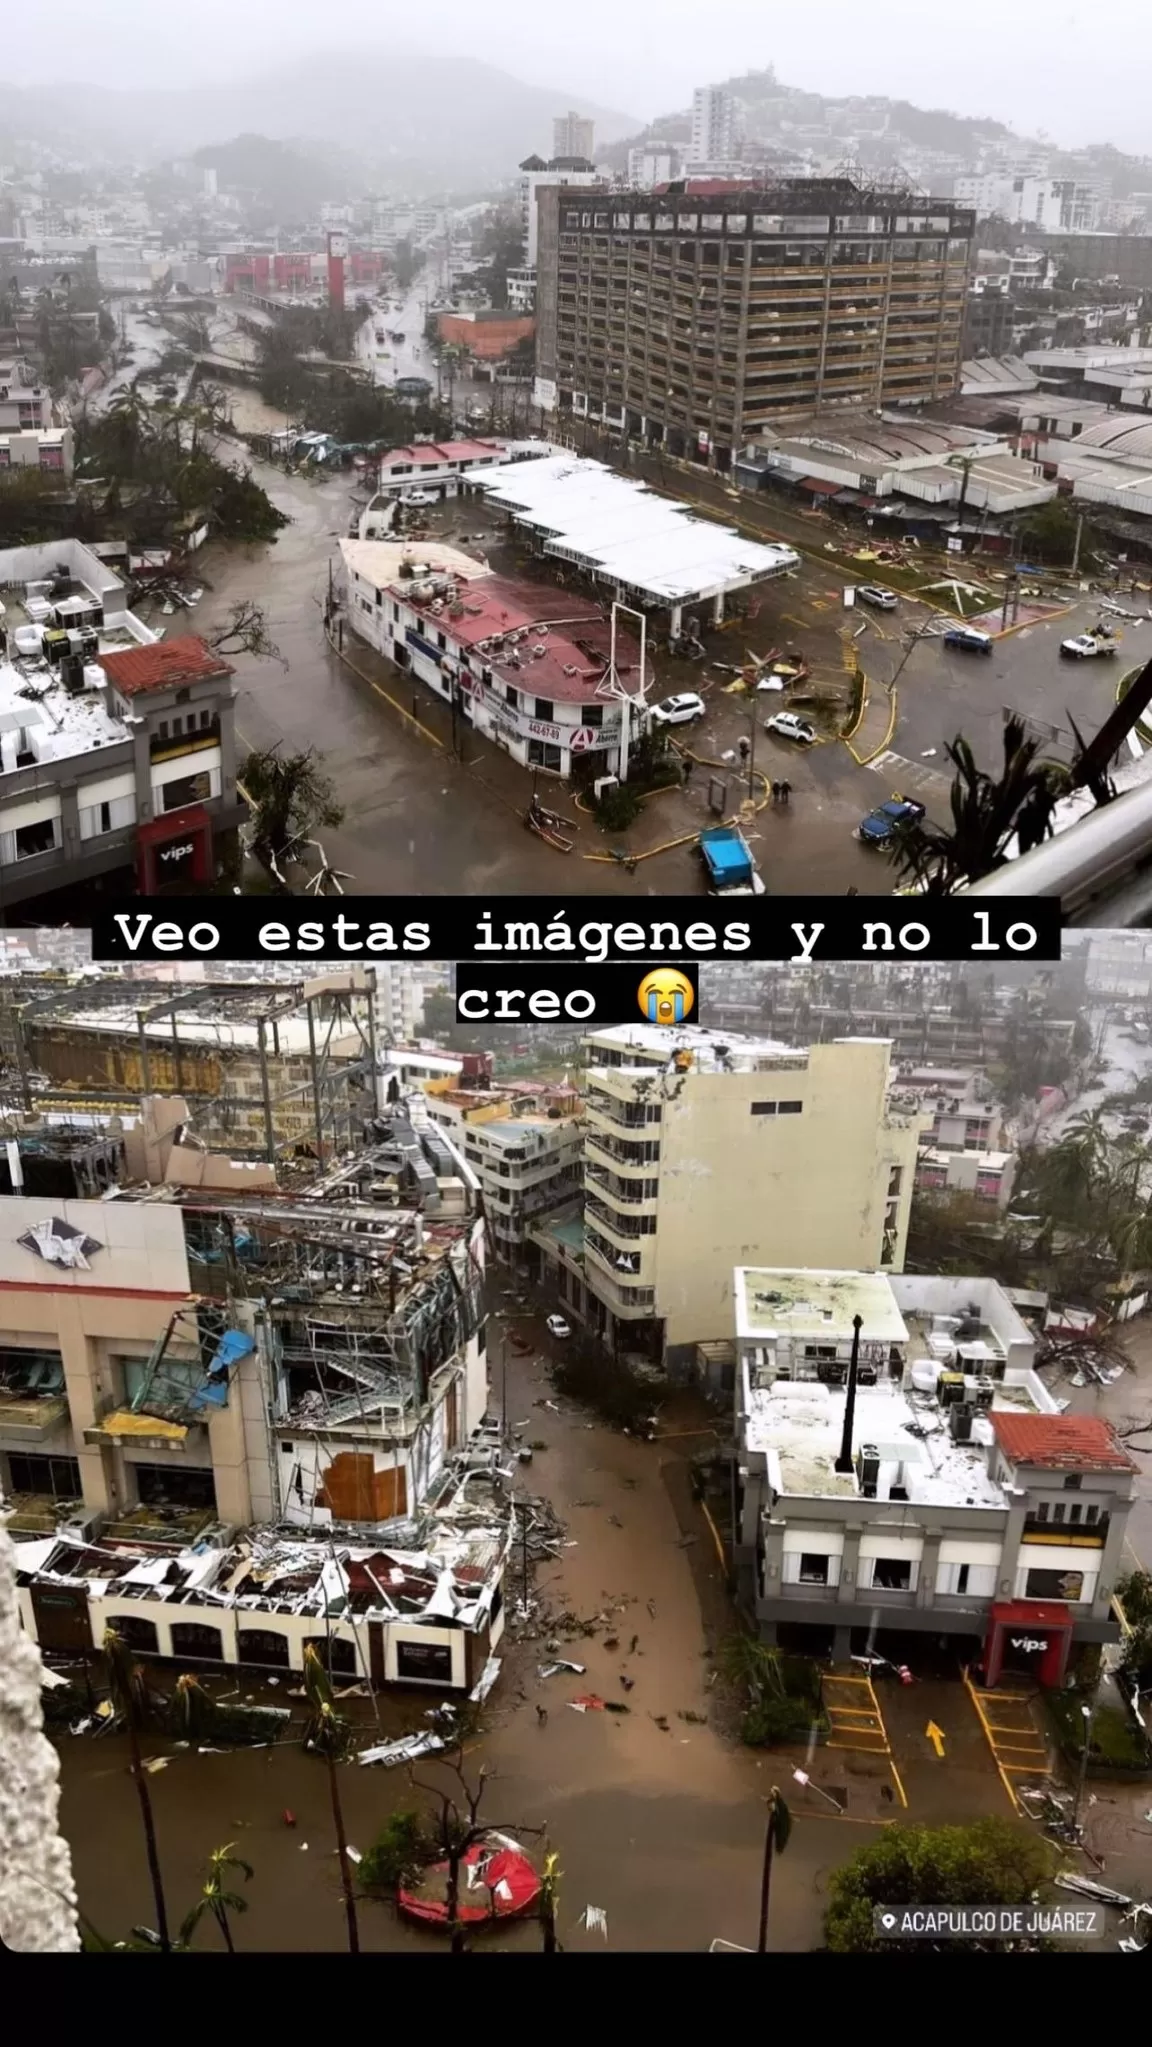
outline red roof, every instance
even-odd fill
[[[431,465],[452,462],[474,461],[506,453],[504,445],[498,442],[483,440],[466,440],[439,444],[420,443],[387,451],[379,456],[381,470],[408,463]]]
[[[455,616],[447,604],[433,613],[430,602],[414,600],[411,580],[393,582],[389,592],[419,613],[456,651],[479,652],[479,642],[497,640],[503,651],[484,650],[483,659],[503,684],[511,684],[526,695],[556,702],[595,703],[595,688],[607,673],[611,636],[609,619],[566,590],[489,575],[464,584],[459,592],[460,616]],[[640,688],[639,645],[620,631],[617,636],[617,673],[622,687],[631,692]],[[525,634],[513,650],[506,637],[514,632]],[[514,652],[519,665],[508,657]]]
[[[840,483],[808,477],[801,479],[800,488],[816,494],[826,494],[833,495],[838,494],[843,487]]]
[[[189,634],[180,637],[101,656],[100,663],[108,679],[122,696],[130,697],[151,691],[185,687],[216,678],[225,678],[235,673],[232,665],[209,648],[199,636]]]
[[[1079,1415],[1025,1414],[994,1409],[990,1417],[999,1445],[1011,1461],[1054,1469],[1090,1472],[1135,1472],[1138,1468],[1121,1446],[1111,1426],[1102,1419]]]

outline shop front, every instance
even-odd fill
[[[206,809],[196,804],[139,825],[137,836],[137,868],[140,891],[145,896],[179,892],[208,884],[213,878],[212,821]]]
[[[1021,1676],[1046,1689],[1059,1687],[1065,1678],[1075,1617],[1067,1604],[1024,1600],[992,1603],[984,1651],[984,1680],[989,1689],[1006,1676]]]

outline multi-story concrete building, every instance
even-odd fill
[[[646,192],[679,176],[680,154],[677,146],[654,141],[631,148],[628,155],[627,176],[629,190]]]
[[[957,389],[973,215],[944,201],[870,192],[844,180],[799,180],[763,190],[726,185],[653,195],[542,187],[537,194],[537,390],[555,387],[557,411],[597,419],[679,454],[705,455],[726,469],[737,451],[785,418],[833,406],[890,406],[949,396]]]
[[[0,432],[9,432],[50,427],[52,423],[50,396],[46,388],[37,382],[25,361],[17,356],[0,361]]]
[[[44,474],[59,474],[67,478],[73,471],[74,440],[72,427],[50,428],[26,428],[0,434],[0,473],[6,470],[36,470]]]
[[[688,155],[689,168],[722,166],[735,160],[736,154],[735,102],[731,93],[721,87],[698,87],[693,92],[691,138]]]
[[[985,1279],[919,1278],[858,1271],[743,1269],[735,1274],[736,1422],[740,1488],[738,1564],[752,1595],[762,1636],[838,1658],[918,1632],[951,1638],[963,1660],[980,1663],[990,1685],[1009,1669],[1054,1686],[1062,1682],[1072,1646],[1118,1639],[1112,1604],[1137,1469],[1105,1420],[1061,1414],[1034,1370],[1034,1338],[997,1283]],[[847,1384],[859,1317],[857,1383],[851,1414]]]
[[[963,1068],[938,1068],[901,1064],[894,1080],[894,1101],[899,1107],[918,1110],[921,1117],[921,1143],[947,1151],[983,1151],[996,1149],[1005,1134],[1006,1120],[986,1075]]]
[[[935,1145],[922,1146],[918,1156],[915,1183],[919,1191],[969,1194],[1004,1209],[1009,1203],[1016,1177],[1017,1161],[1015,1152],[1000,1150],[957,1150]]]
[[[761,1247],[756,1254],[809,1263],[851,1261],[898,1270],[904,1257],[917,1147],[918,1117],[899,1115],[889,1104],[889,1047],[881,1042],[846,1042],[800,1050],[785,1044],[686,1026],[674,1030],[638,1024],[595,1032],[587,1040],[583,1208],[529,1232],[562,1303],[614,1348],[643,1352],[676,1374],[699,1368],[698,1348],[730,1336],[732,1251],[743,1244]]]
[[[0,1364],[0,1476],[19,1533],[98,1523],[128,1535],[167,1522],[181,1541],[210,1527],[280,1522],[309,1529],[410,1519],[427,1497],[449,1453],[476,1431],[487,1404],[483,1301],[484,1235],[476,1180],[443,1136],[418,1137],[401,1102],[376,1124],[371,1141],[333,1167],[252,1165],[180,1141],[188,1105],[176,1096],[146,1098],[141,1117],[102,1138],[33,1125],[11,1140],[27,1163],[28,1188],[0,1198],[0,1257],[9,1307]],[[35,1182],[118,1188],[117,1201],[33,1193]]]
[[[494,1251],[511,1264],[522,1257],[529,1229],[544,1215],[568,1207],[583,1188],[583,1129],[581,1105],[575,1091],[544,1084],[472,1090],[432,1081],[426,1087],[428,1113],[433,1123],[445,1130],[478,1178]]]
[[[546,161],[538,156],[528,157],[519,167],[519,196],[524,245],[525,262],[529,270],[535,271],[538,255],[538,198],[542,189],[575,185],[585,188],[605,189],[611,183],[609,175],[598,173],[590,160],[578,154]]]
[[[594,121],[571,110],[567,113],[553,120],[553,159],[574,158],[592,160],[594,144]]]
[[[0,584],[6,593],[7,654],[0,658],[0,852],[5,902],[9,905],[132,867],[140,894],[156,894],[171,885],[215,880],[219,839],[236,828],[248,813],[236,783],[233,667],[192,634],[161,641],[129,611],[124,585],[116,574],[79,542],[66,540],[0,552]]]

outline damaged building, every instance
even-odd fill
[[[68,1534],[21,1542],[17,1548],[18,1594],[23,1625],[44,1653],[72,1659],[99,1649],[106,1628],[116,1629],[135,1657],[174,1661],[202,1673],[234,1666],[265,1672],[303,1672],[305,1649],[312,1647],[336,1681],[471,1691],[481,1683],[503,1632],[502,1583],[509,1542],[508,1516],[499,1481],[485,1471],[464,1471],[445,1477],[435,1503],[404,1537],[370,1543],[297,1538],[267,1529],[231,1541],[213,1535],[175,1549],[103,1536],[89,1542]]]
[[[364,1123],[359,1145],[328,1162],[232,1160],[202,1148],[182,1097],[147,1098],[137,1121],[98,1133],[47,1123],[12,1123],[6,1151],[9,1184],[24,1181],[26,1191],[0,1196],[0,1278],[10,1299],[0,1360],[0,1479],[16,1539],[52,1538],[89,1548],[143,1545],[148,1555],[171,1561],[193,1544],[224,1550],[241,1528],[279,1528],[297,1541],[428,1548],[427,1517],[458,1484],[488,1402],[484,1289],[485,1240],[475,1177],[440,1131],[412,1123],[421,1106],[400,1101]]]

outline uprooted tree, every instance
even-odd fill
[[[252,851],[283,887],[283,865],[317,828],[337,828],[344,818],[343,806],[337,802],[332,782],[323,770],[315,748],[284,755],[278,745],[249,753],[238,777],[252,806]]]

